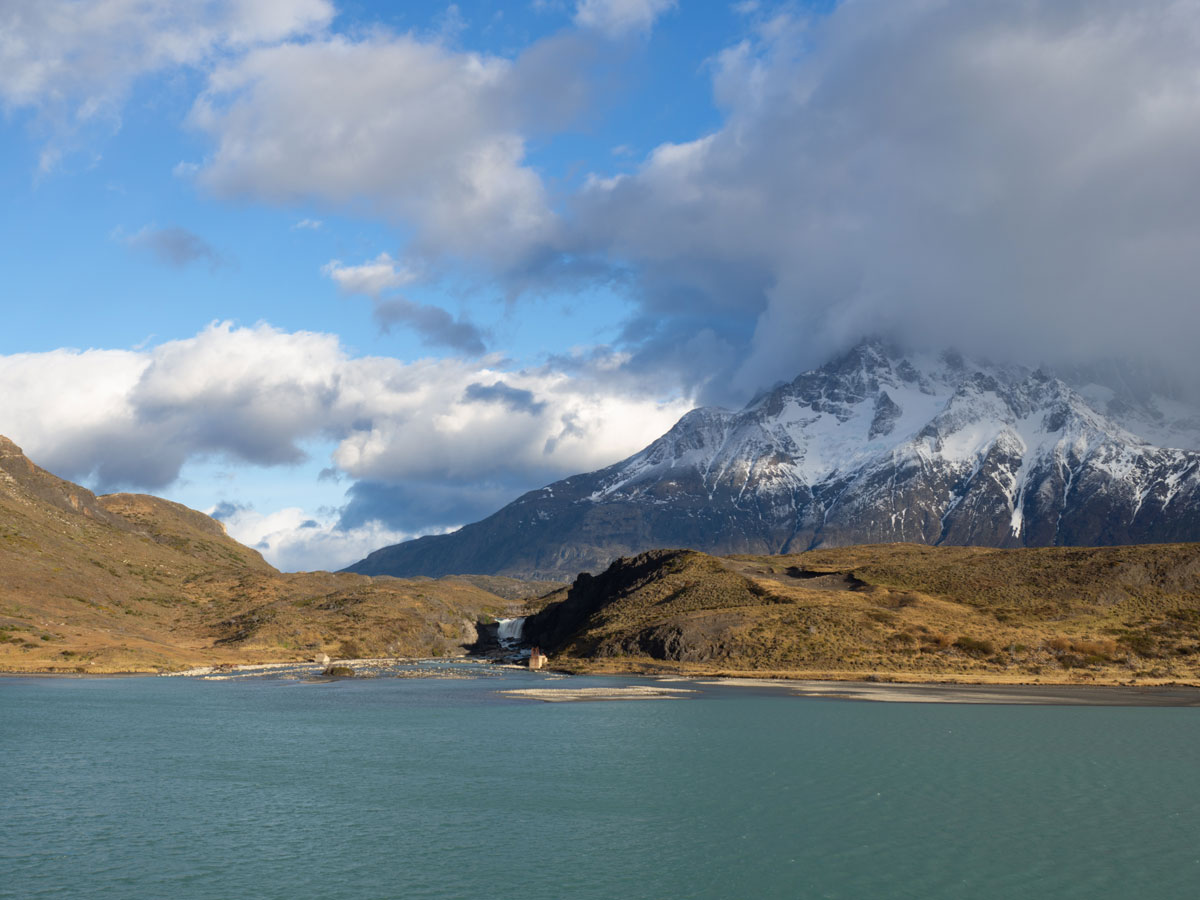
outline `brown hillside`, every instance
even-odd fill
[[[553,653],[553,663],[578,670],[600,671],[635,668],[694,672],[765,673],[815,677],[962,678],[1003,681],[1200,680],[1200,544],[1083,549],[1067,548],[1005,550],[873,544],[786,556],[716,558],[692,551],[657,551],[618,561],[598,577],[584,576],[526,625],[526,634]]]
[[[494,593],[463,580],[406,580],[323,573],[281,574],[255,551],[230,539],[218,521],[184,506],[147,495],[117,494],[99,497],[36,466],[11,441],[0,437],[0,670],[124,671],[182,667],[195,664],[304,659],[323,652],[332,656],[460,654],[474,638],[474,622],[506,610],[512,603]],[[504,584],[505,592],[518,597],[518,585]]]
[[[661,550],[618,561],[598,576],[581,575],[569,588],[491,576],[401,579],[325,573],[280,574],[256,552],[230,539],[216,520],[175,503],[144,495],[118,494],[99,497],[36,466],[12,443],[0,437],[0,670],[94,672],[169,669],[198,664],[279,661],[330,657],[459,655],[474,639],[476,622],[526,611],[526,636],[552,652],[557,665],[583,671],[663,671],[827,677],[1015,681],[1200,681],[1200,544],[1006,550],[912,545],[870,545],[779,556],[714,557],[693,551]]]

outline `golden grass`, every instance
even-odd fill
[[[963,679],[1002,682],[1103,683],[1194,681],[1200,678],[1200,545],[1014,550],[875,545],[776,557],[741,556],[719,559],[692,552],[672,554],[657,573],[641,571],[636,581],[613,588],[612,595],[553,656],[553,664],[576,671],[613,671],[626,667],[648,670],[819,678]]]
[[[178,669],[194,665],[299,660],[322,654],[430,656],[459,654],[474,637],[474,622],[519,606],[464,579],[405,580],[325,573],[281,574],[255,551],[228,538],[219,522],[186,507],[146,495],[120,494],[97,498],[78,486],[60,480],[9,451],[0,455],[0,671],[106,672]],[[511,579],[496,583],[512,594],[520,591]]]

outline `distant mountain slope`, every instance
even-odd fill
[[[956,355],[904,357],[879,342],[865,342],[841,358],[762,395],[739,412],[710,408],[693,410],[651,446],[618,464],[528,493],[488,518],[447,535],[425,537],[376,551],[346,571],[400,576],[486,573],[553,579],[601,569],[614,559],[656,547],[684,547],[716,553],[787,553],[828,546],[897,541],[1005,547],[1187,541],[1200,539],[1200,453],[1151,445],[1090,406],[1080,393],[1047,372],[970,363]],[[1146,420],[1146,408],[1138,408],[1132,420]]]
[[[192,664],[304,659],[323,652],[332,655],[459,655],[476,637],[475,622],[511,607],[508,600],[465,580],[415,581],[324,573],[280,574],[255,551],[229,538],[218,521],[178,504],[147,495],[117,494],[99,497],[36,466],[9,440],[0,436],[0,671],[78,670],[88,672],[174,668]],[[500,583],[507,595],[518,596],[520,584]]]

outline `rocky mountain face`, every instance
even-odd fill
[[[1166,417],[1148,398],[1132,400],[1091,381],[1074,388],[1047,371],[973,363],[956,355],[904,356],[880,342],[864,342],[842,357],[758,397],[740,411],[696,408],[645,450],[608,468],[561,481],[524,495],[492,516],[452,534],[422,538],[376,551],[348,571],[405,576],[480,572],[553,579],[602,569],[613,559],[657,547],[686,547],[713,553],[777,554],[862,543],[902,542],[1007,547],[1200,541],[1200,452],[1153,445],[1130,430],[1142,426],[1196,447],[1187,416]]]

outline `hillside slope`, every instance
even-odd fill
[[[687,550],[654,551],[617,562],[599,576],[583,576],[525,624],[525,637],[552,655],[553,665],[580,671],[629,670],[786,674],[809,677],[962,678],[1003,681],[1048,680],[1052,681],[1200,680],[1200,544],[1149,547],[1017,549],[959,548],[896,544],[851,547],[780,556],[719,558]]]
[[[130,671],[200,664],[305,659],[324,652],[334,656],[385,655],[422,656],[460,654],[475,638],[475,622],[510,608],[511,601],[463,579],[405,581],[346,574],[277,572],[255,551],[229,538],[219,521],[177,504],[147,495],[117,494],[99,497],[36,466],[10,441],[0,436],[0,671]],[[501,581],[496,588],[516,598],[521,585]]]

